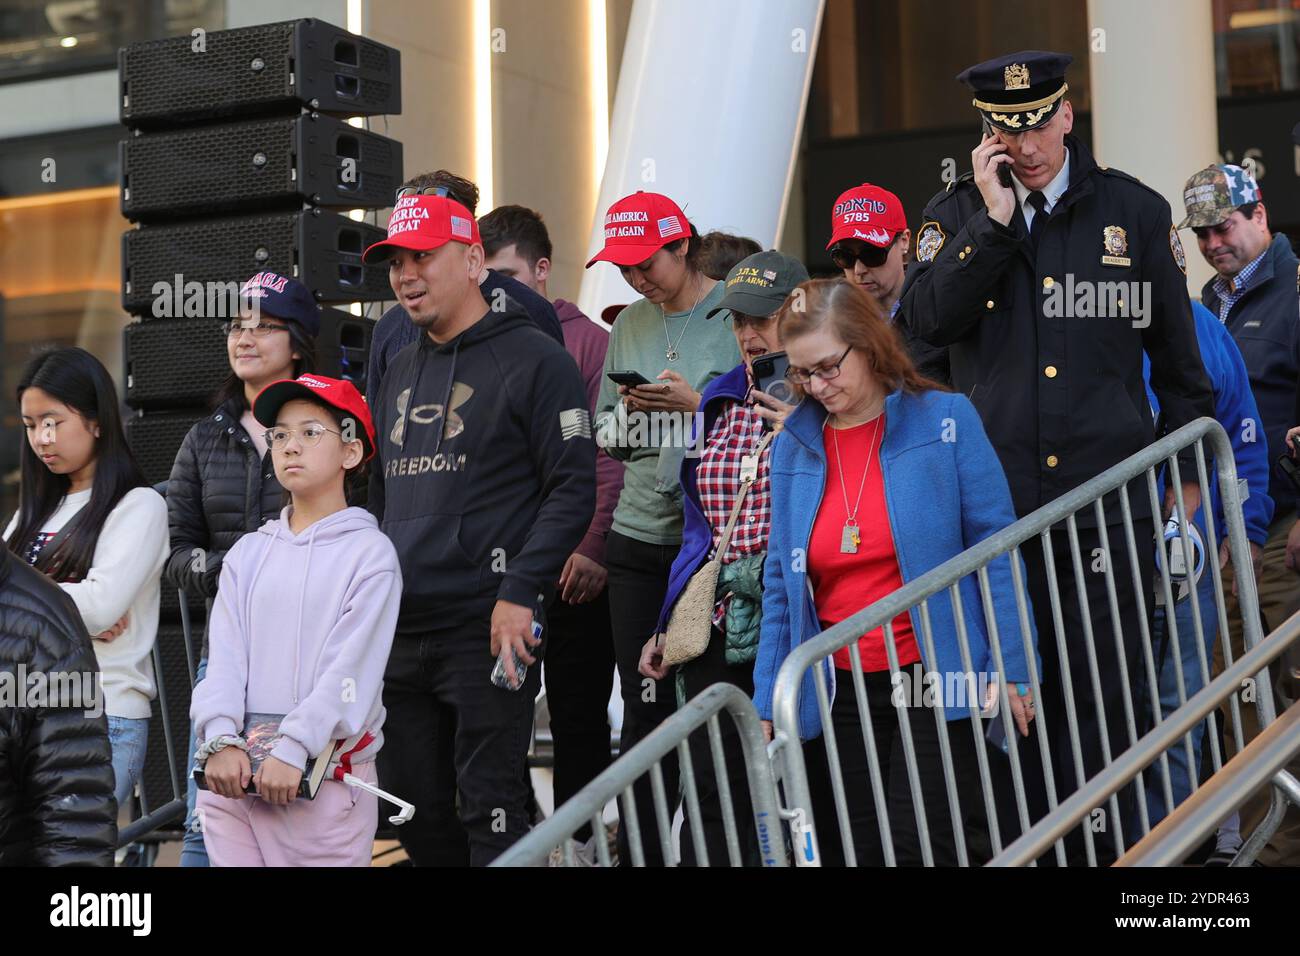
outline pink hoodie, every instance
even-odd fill
[[[211,617],[207,672],[193,692],[191,714],[199,741],[242,732],[246,713],[285,714],[273,756],[300,769],[331,740],[344,739],[368,730],[375,741],[351,756],[353,765],[372,759],[381,747],[385,712],[382,702],[383,676],[391,646],[403,587],[396,550],[366,510],[352,506],[318,521],[295,536],[289,528],[287,506],[279,518],[240,539],[224,560]]]

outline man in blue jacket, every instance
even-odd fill
[[[1202,301],[1228,330],[1241,350],[1258,408],[1271,464],[1286,452],[1285,433],[1292,423],[1297,378],[1300,374],[1300,324],[1297,307],[1297,280],[1300,276],[1300,264],[1285,234],[1272,235],[1261,191],[1250,171],[1235,165],[1213,165],[1194,174],[1185,185],[1184,200],[1187,215],[1179,227],[1193,229],[1201,253],[1217,274],[1202,289]],[[1283,624],[1300,606],[1300,576],[1286,564],[1287,537],[1297,519],[1297,491],[1276,467],[1270,474],[1269,493],[1276,507],[1256,570],[1257,594],[1265,633]],[[1268,865],[1300,865],[1300,812],[1293,807],[1258,859]],[[1269,804],[1264,790],[1241,806],[1241,833],[1248,834],[1262,820]],[[1229,598],[1228,619],[1234,660],[1243,654],[1244,642],[1237,603]],[[1258,732],[1254,707],[1242,707],[1243,740],[1248,743]],[[1235,734],[1225,734],[1229,753],[1235,750]]]
[[[1266,491],[1269,483],[1269,459],[1256,404],[1242,355],[1231,335],[1205,306],[1193,302],[1193,315],[1201,356],[1213,388],[1216,416],[1232,443],[1235,466],[1243,497],[1242,510],[1253,557],[1261,553],[1275,505]],[[1197,645],[1192,598],[1176,601],[1170,629],[1168,607],[1158,606],[1163,597],[1158,580],[1152,643],[1158,680],[1161,721],[1205,686],[1207,672],[1213,664],[1218,615],[1214,598],[1213,575],[1207,565],[1196,588],[1195,600],[1202,628],[1203,644]],[[1189,767],[1183,742],[1167,751],[1173,806],[1177,806],[1193,792],[1191,780],[1200,767],[1205,728],[1203,723],[1192,732],[1193,762]],[[1150,825],[1154,827],[1170,810],[1164,798],[1163,775],[1157,763],[1144,775]],[[1207,474],[1221,567],[1229,560],[1226,525],[1217,483],[1212,473]],[[1159,415],[1159,401],[1150,386],[1149,359],[1144,358],[1144,376],[1153,413]],[[1191,517],[1203,541],[1207,541],[1204,507]],[[1149,706],[1149,690],[1138,694],[1140,706]],[[1183,695],[1178,692],[1178,669],[1182,667]]]

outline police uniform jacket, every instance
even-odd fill
[[[1083,143],[1068,135],[1069,183],[1043,225],[1037,249],[1031,246],[1020,208],[1006,228],[991,219],[971,173],[928,202],[917,238],[917,261],[911,266],[903,296],[903,317],[915,335],[935,346],[949,346],[953,386],[972,400],[1006,471],[1017,514],[1024,516],[1140,450],[1156,437],[1143,379],[1143,350],[1151,357],[1151,381],[1169,431],[1214,412],[1213,393],[1199,354],[1186,286],[1185,261],[1166,200],[1129,175],[1097,165]],[[1129,491],[1134,517],[1150,516],[1149,495],[1136,483]],[[1090,508],[1078,516],[1082,525],[1093,524]],[[1119,521],[1119,508],[1108,509],[1108,523]]]

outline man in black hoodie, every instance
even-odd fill
[[[440,195],[410,195],[397,200],[385,240],[366,250],[366,262],[387,261],[396,298],[424,334],[393,357],[372,406],[380,448],[371,481],[370,506],[399,553],[405,583],[396,637],[385,676],[386,744],[379,756],[383,785],[416,805],[416,816],[399,830],[402,844],[415,865],[486,865],[529,829],[525,764],[538,685],[540,649],[531,629],[593,516],[595,496],[595,448],[583,380],[573,359],[506,296],[489,306],[479,287],[485,256],[473,216],[463,205]],[[516,653],[528,669],[517,691],[495,685],[489,677],[499,656],[510,684],[519,684],[512,660]]]

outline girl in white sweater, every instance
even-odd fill
[[[115,777],[115,794],[119,807],[127,800],[142,772],[155,680],[151,656],[157,632],[161,569],[168,552],[168,526],[165,500],[148,486],[125,441],[114,384],[102,363],[80,348],[62,348],[38,354],[27,366],[17,388],[26,443],[22,453],[19,509],[3,534],[8,548],[48,575],[74,600],[92,640],[101,672]]]

